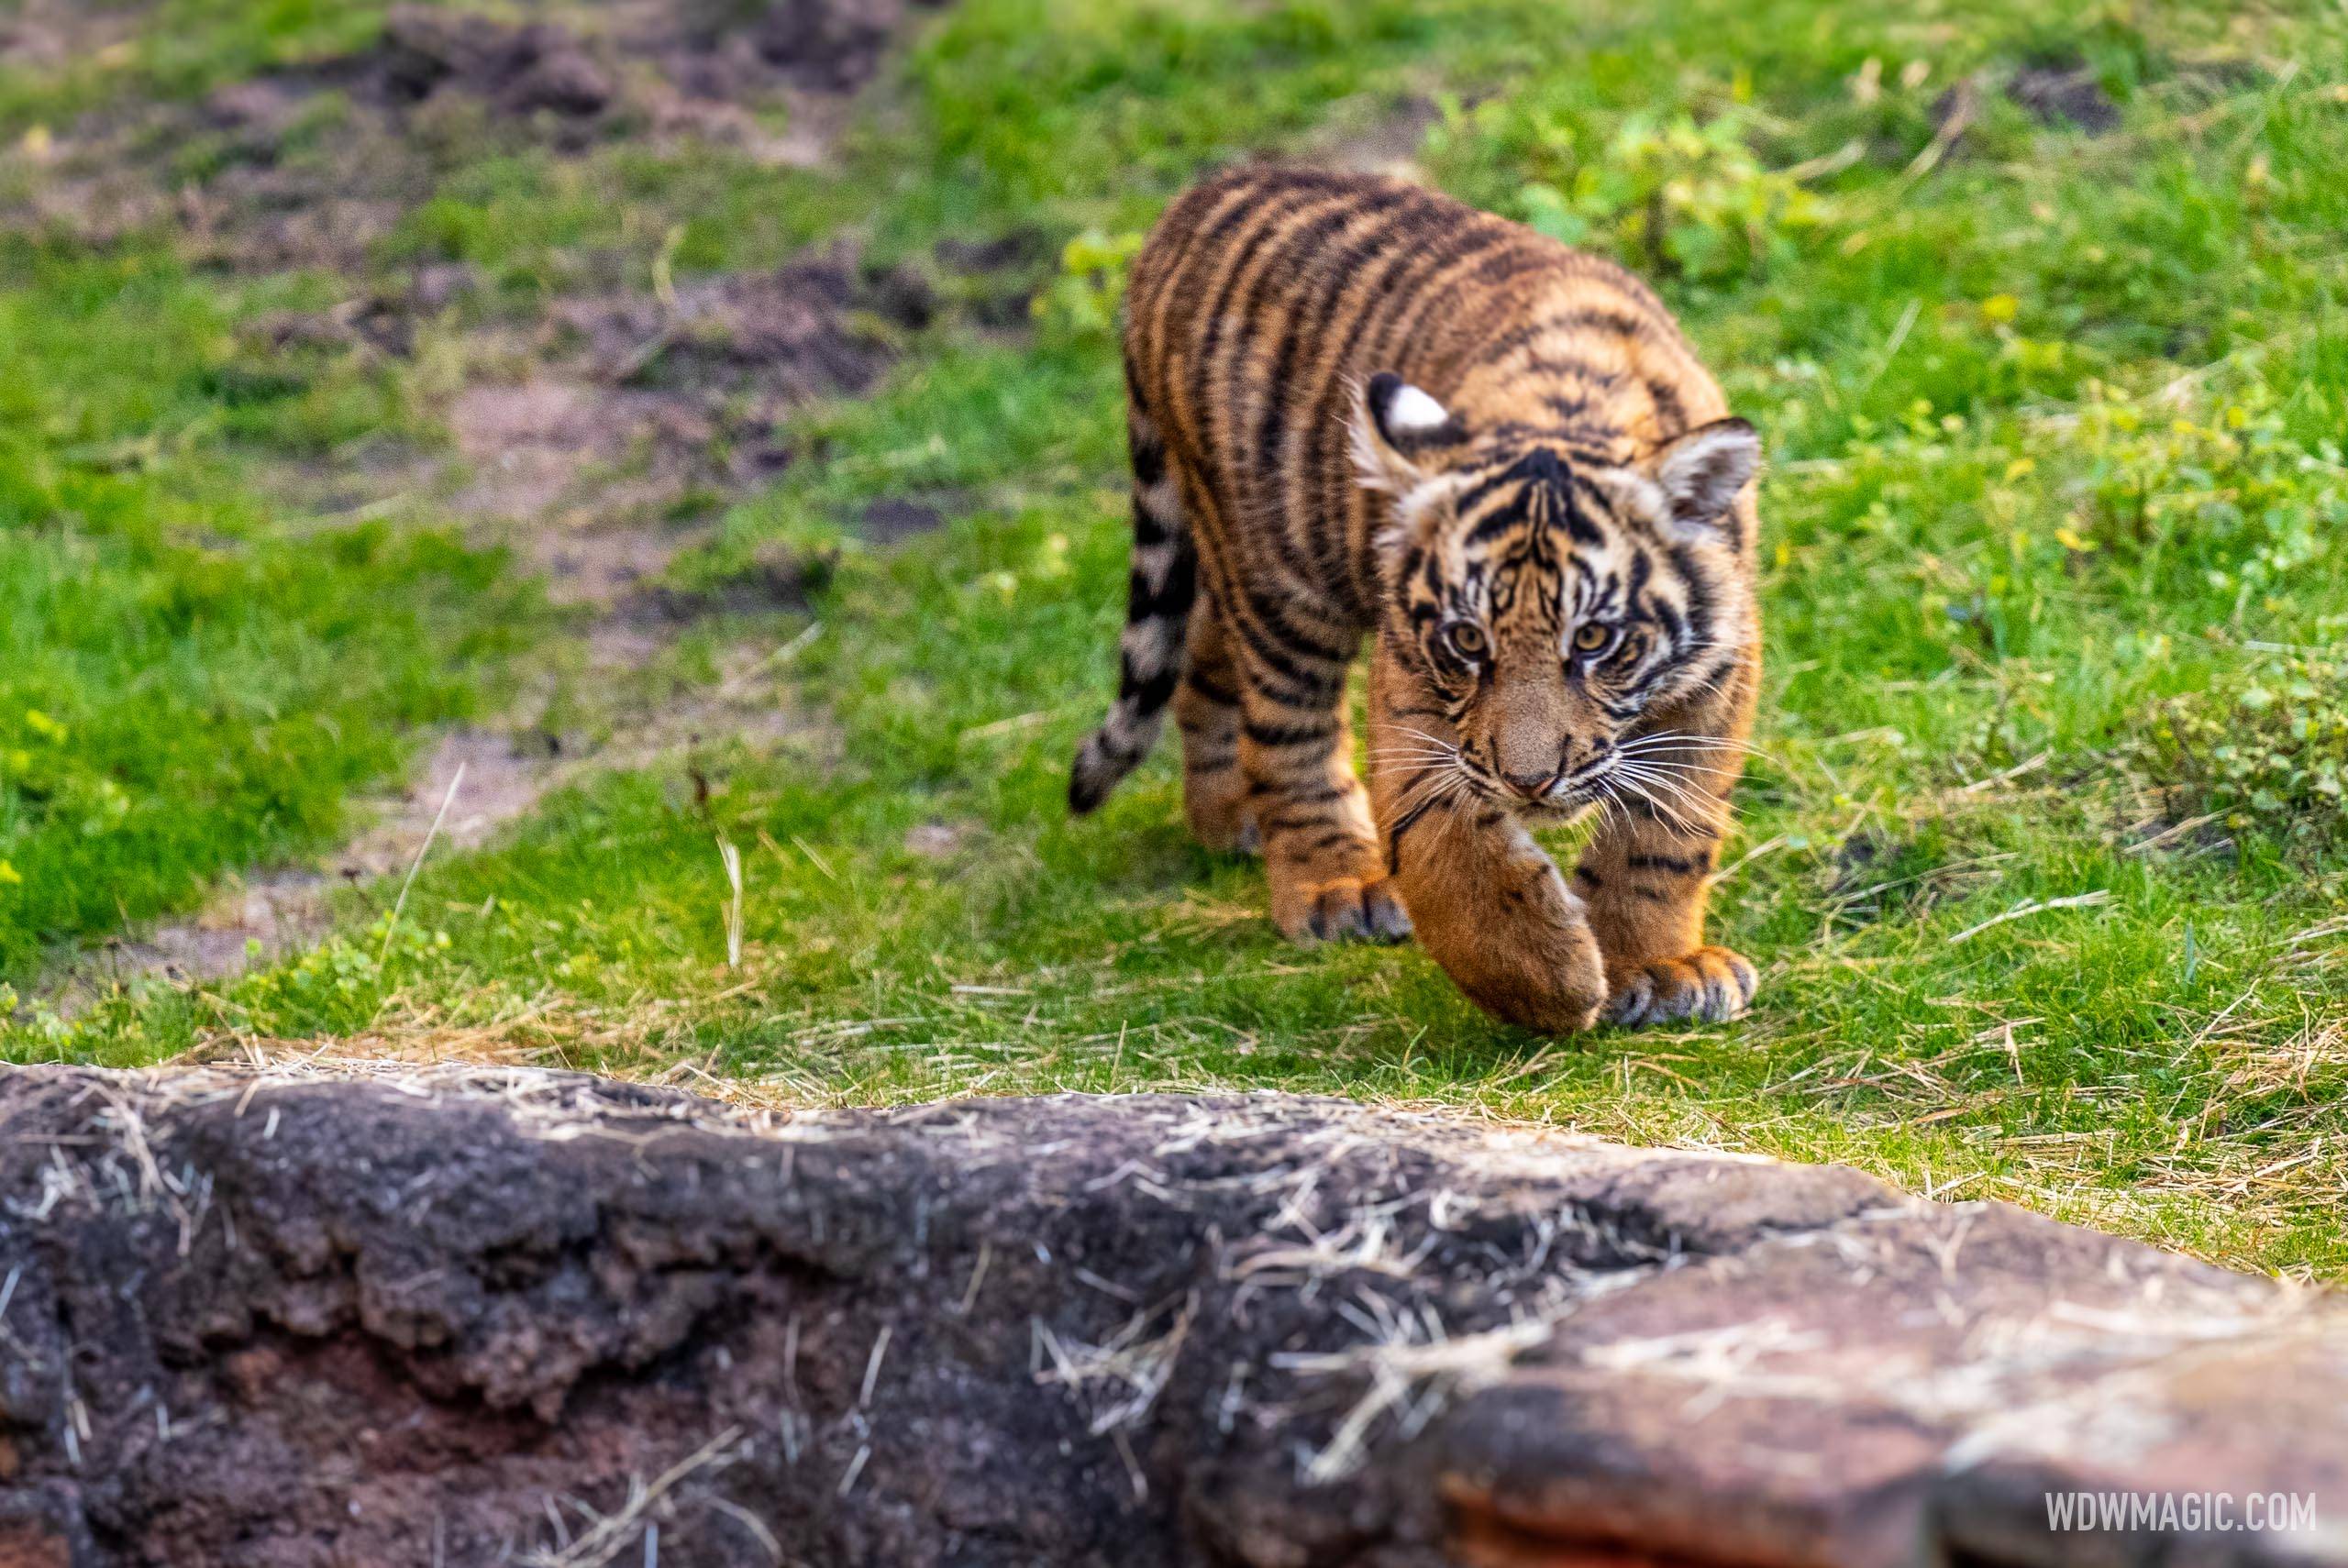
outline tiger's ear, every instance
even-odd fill
[[[1467,432],[1435,397],[1390,372],[1379,372],[1365,384],[1351,431],[1351,450],[1363,485],[1400,495],[1431,476],[1423,459],[1435,449],[1463,441]]]
[[[1662,444],[1642,465],[1660,490],[1666,522],[1683,535],[1706,535],[1718,531],[1738,495],[1757,471],[1762,452],[1757,433],[1747,421],[1731,416],[1700,426]]]

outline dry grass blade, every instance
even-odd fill
[[[604,1568],[628,1544],[640,1522],[651,1528],[647,1515],[683,1481],[702,1470],[723,1468],[739,1456],[728,1452],[742,1435],[738,1428],[729,1428],[648,1483],[632,1479],[627,1498],[619,1510],[600,1519],[595,1526],[566,1547],[552,1552],[531,1553],[519,1560],[528,1568]]]
[[[2109,902],[2112,895],[2109,889],[2099,889],[2093,892],[2043,900],[2027,900],[2003,912],[1951,935],[1947,940],[1952,946],[2001,924],[2057,909],[2096,907]]]
[[[1521,1353],[1550,1338],[1556,1318],[1536,1317],[1484,1332],[1423,1342],[1388,1342],[1341,1353],[1275,1354],[1272,1365],[1307,1376],[1368,1372],[1370,1385],[1338,1424],[1328,1442],[1304,1465],[1304,1479],[1316,1485],[1350,1474],[1367,1454],[1367,1436],[1379,1416],[1409,1399],[1422,1384],[1435,1384],[1425,1415],[1452,1390],[1481,1386],[1502,1377]]]
[[[729,840],[722,836],[718,840],[718,849],[730,890],[730,899],[725,911],[725,926],[727,968],[738,970],[742,963],[744,936],[744,884],[739,849]]]
[[[1981,92],[1979,80],[1968,76],[1951,89],[1946,115],[1930,142],[1903,171],[1897,183],[1899,188],[1910,187],[1928,177],[1971,127],[1978,113]]]
[[[391,943],[401,920],[409,894],[422,864],[441,830],[465,777],[467,763],[460,762],[451,778],[447,790],[425,838],[420,844],[407,869],[387,922],[377,956],[379,966],[387,957]]]

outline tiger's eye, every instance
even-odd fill
[[[1611,642],[1614,635],[1611,629],[1600,623],[1589,622],[1578,628],[1572,639],[1574,650],[1587,655],[1599,653]]]
[[[1471,622],[1455,622],[1445,629],[1445,636],[1451,651],[1464,660],[1477,660],[1483,657],[1489,647],[1489,640],[1482,627]]]

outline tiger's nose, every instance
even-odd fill
[[[1503,771],[1501,775],[1501,780],[1514,792],[1529,800],[1537,800],[1545,795],[1556,783],[1559,776],[1556,771],[1545,775],[1529,777]]]

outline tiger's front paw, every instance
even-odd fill
[[[1599,1008],[1589,992],[1572,985],[1527,980],[1522,977],[1511,977],[1501,982],[1463,982],[1462,988],[1481,1010],[1503,1022],[1538,1034],[1570,1035],[1586,1032],[1599,1022]]]
[[[1565,910],[1549,919],[1531,908],[1519,907],[1517,922],[1420,922],[1420,941],[1473,1003],[1501,1021],[1542,1034],[1568,1035],[1585,1032],[1598,1022],[1607,988],[1600,955],[1586,924]]]
[[[1736,1018],[1744,1011],[1757,988],[1758,975],[1752,963],[1728,948],[1708,945],[1678,957],[1650,962],[1623,976],[1614,988],[1604,1010],[1604,1021],[1625,1027],[1639,1027],[1677,1021],[1716,1022]]]
[[[1305,946],[1333,941],[1366,940],[1390,944],[1403,941],[1412,933],[1412,922],[1387,879],[1366,880],[1351,877],[1338,877],[1324,881],[1275,881],[1273,903],[1274,922],[1289,939]]]

